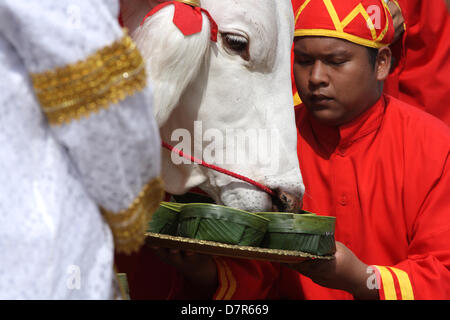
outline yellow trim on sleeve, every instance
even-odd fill
[[[381,266],[375,266],[379,272],[383,288],[385,301],[386,300],[397,300],[397,295],[396,293],[394,281],[392,275],[389,270],[385,267]]]
[[[394,274],[396,275],[400,288],[401,292],[402,300],[414,300],[414,296],[412,287],[408,274],[404,271],[393,267],[389,267]]]
[[[219,283],[219,287],[218,292],[216,295],[215,300],[231,300],[236,290],[237,284],[236,280],[231,271],[227,263],[223,260],[217,257],[215,257],[218,273]]]
[[[215,257],[214,259],[216,263],[218,274],[219,282],[219,286],[218,291],[216,295],[215,300],[222,300],[225,295],[227,291],[229,286],[226,274],[226,268],[224,267],[224,263],[222,259]]]
[[[42,109],[51,125],[61,125],[87,116],[102,109],[107,109],[110,104],[117,103],[143,89],[146,84],[146,72],[143,58],[132,40],[125,31],[123,38],[99,50],[81,61],[41,73],[30,74],[36,95]]]
[[[227,292],[223,299],[224,300],[231,300],[236,290],[237,284],[236,285],[236,280],[232,273],[232,272],[228,265],[225,261],[223,261],[225,268],[227,276],[229,283],[229,287]]]

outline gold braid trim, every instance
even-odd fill
[[[102,108],[106,109],[110,104],[117,103],[143,89],[146,84],[146,73],[143,58],[125,29],[125,34],[122,39],[115,42],[111,45],[101,49],[83,61],[38,74],[30,74],[37,97],[48,120],[51,125],[61,125],[88,116],[92,113],[98,111]]]
[[[129,208],[120,212],[116,213],[111,212],[102,208],[101,211],[104,217],[111,228],[114,238],[116,252],[129,254],[138,250],[144,242],[148,224],[153,214],[157,209],[164,196],[163,181],[159,178],[155,178],[146,185],[142,190]]]

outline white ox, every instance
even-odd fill
[[[290,55],[293,38],[293,14],[290,0],[201,0],[201,7],[208,11],[219,27],[218,42],[210,41],[210,22],[204,13],[202,33],[185,37],[173,23],[174,7],[170,4],[140,24],[145,14],[161,0],[123,0],[122,5],[122,18],[141,51],[147,63],[148,74],[154,89],[154,108],[163,141],[176,145],[179,141],[172,141],[172,134],[181,128],[187,129],[194,137],[194,121],[203,128],[199,138],[191,143],[193,149],[183,150],[196,155],[202,155],[202,151],[214,149],[211,154],[216,157],[216,164],[257,181],[282,194],[291,194],[297,199],[297,203],[286,204],[284,210],[289,211],[298,209],[304,190],[297,157],[296,133],[290,75]],[[218,203],[254,212],[274,210],[272,198],[266,193],[249,184],[223,174],[192,164],[175,165],[173,155],[164,149],[162,175],[167,192],[174,194],[183,194],[197,185],[206,192]],[[220,162],[231,152],[224,141],[220,141],[220,134],[243,132],[249,129],[270,138],[270,164]],[[266,151],[261,144],[258,149],[253,143],[237,151],[245,153],[245,159],[255,159],[248,153]],[[201,136],[208,131],[209,137]]]

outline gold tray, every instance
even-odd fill
[[[298,251],[273,249],[225,244],[211,241],[200,240],[188,238],[148,232],[146,235],[146,244],[152,246],[175,249],[187,250],[202,254],[239,258],[268,261],[283,263],[295,263],[311,259],[315,259],[330,260],[334,259],[334,255],[328,256],[320,256]]]

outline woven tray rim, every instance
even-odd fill
[[[239,258],[286,263],[295,263],[300,261],[313,259],[330,260],[334,259],[334,255],[321,256],[299,251],[275,249],[256,247],[233,245],[210,241],[168,235],[149,232],[145,233],[147,245],[184,250],[188,250],[199,253],[206,254]]]

